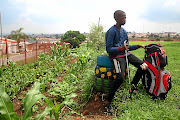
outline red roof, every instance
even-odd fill
[[[17,43],[15,40],[7,39],[7,42],[13,43]],[[4,38],[0,39],[0,40],[5,41],[5,38]]]

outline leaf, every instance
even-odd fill
[[[25,112],[24,110],[23,120],[29,119],[32,115],[32,109],[33,105],[37,102],[36,101],[42,98],[44,98],[44,97],[40,92],[40,83],[39,82],[35,82],[33,88],[29,91],[28,92],[24,101],[24,106]]]
[[[7,93],[4,91],[4,88],[1,84],[0,86],[0,117],[1,119],[10,120],[18,120],[17,114],[14,112],[13,111],[13,106],[12,102],[11,102],[9,97]]]
[[[74,100],[70,98],[76,97],[78,95],[76,93],[72,93],[69,95],[67,95],[63,102],[60,104],[69,105],[75,104]]]
[[[75,93],[70,93],[72,94],[65,96],[68,98],[76,97],[78,95]]]
[[[54,104],[51,100],[45,97],[44,100],[44,101],[47,105],[48,106],[49,106],[53,109],[51,110],[50,111],[50,118],[52,118],[53,113],[55,109]]]
[[[44,118],[52,109],[51,107],[47,106],[41,114],[38,114],[36,115],[34,120],[43,120]]]
[[[49,99],[48,98],[44,98],[45,103],[51,107],[52,109],[54,106],[53,102]]]
[[[45,92],[45,84],[43,83],[42,82],[41,87],[43,92]]]

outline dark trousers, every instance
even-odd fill
[[[136,85],[137,85],[140,80],[142,77],[145,71],[140,68],[138,68],[132,82],[130,83]]]
[[[111,88],[109,93],[108,94],[107,101],[111,102],[114,97],[115,93],[124,80],[125,79],[124,77],[126,66],[126,57],[120,57],[122,58],[117,58],[117,59],[120,63],[121,72],[117,74],[117,78],[119,78],[115,80],[112,88]],[[138,58],[132,54],[131,53],[128,57],[128,62],[138,68],[141,69],[140,66],[142,63],[143,65],[143,61]]]

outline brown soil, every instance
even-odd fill
[[[66,116],[62,119],[65,120],[109,120],[113,118],[113,115],[109,115],[106,113],[105,112],[105,108],[103,106],[103,101],[101,99],[99,94],[94,94],[93,96],[80,111],[80,112],[83,116],[78,115],[74,114],[68,115],[70,116]]]
[[[83,111],[84,118],[81,119],[90,120],[108,120],[113,118],[113,116],[111,115],[107,115],[109,114],[105,113],[105,110],[102,99],[100,97],[98,94],[94,94],[94,95],[88,103],[84,106]]]

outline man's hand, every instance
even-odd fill
[[[118,47],[118,52],[123,52],[129,48],[129,44],[128,44],[127,40],[125,40],[123,45],[120,47]]]
[[[124,44],[125,49],[128,49],[129,48],[129,44],[127,40],[126,41],[125,39]]]
[[[145,46],[147,45],[138,45],[141,47],[145,49]]]

